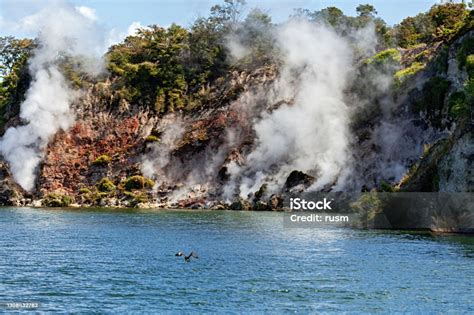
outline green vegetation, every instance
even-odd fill
[[[159,113],[196,109],[206,104],[213,85],[224,81],[233,70],[251,70],[265,65],[278,63],[280,58],[273,34],[276,26],[268,14],[258,9],[247,10],[248,14],[243,16],[245,0],[225,0],[220,4],[212,7],[208,16],[199,18],[187,28],[174,24],[166,28],[154,25],[138,30],[136,35],[127,37],[123,42],[111,47],[106,55],[112,84],[107,92],[112,107],[124,101],[153,109]],[[325,23],[343,36],[374,23],[381,49],[397,46],[406,47],[449,39],[469,29],[473,22],[473,15],[463,3],[448,3],[434,5],[428,12],[407,18],[392,29],[379,16],[376,8],[369,4],[361,4],[356,9],[356,16],[348,16],[335,6],[313,11],[297,8],[295,16],[316,23]],[[36,44],[30,40],[20,40],[4,36],[0,41],[0,112],[8,104],[20,104],[31,79],[25,69],[26,62]],[[87,78],[76,72],[78,60],[70,60],[66,56],[62,66],[63,72],[74,87],[83,87]],[[367,60],[368,65],[400,63],[400,51],[392,48],[384,50]],[[422,51],[410,67],[396,73],[395,78],[398,83],[420,70],[429,57]],[[461,63],[472,65],[472,46],[473,38],[468,38],[460,52]],[[242,46],[244,51],[237,61],[229,55],[229,39]],[[96,84],[99,90],[102,83]]]
[[[129,177],[124,181],[123,185],[125,189],[125,190],[129,191],[142,189],[147,188],[149,189],[153,187],[155,183],[154,182],[153,180],[144,178],[144,177],[139,175],[135,175],[130,177]]]
[[[449,109],[449,113],[452,118],[458,118],[468,116],[470,113],[470,107],[468,103],[466,94],[465,93],[461,91],[462,92],[456,92],[450,95],[448,102]]]
[[[449,48],[445,45],[444,45],[436,52],[436,56],[433,62],[433,67],[437,74],[442,74],[447,72],[448,68]]]
[[[110,179],[106,178],[102,178],[100,182],[97,184],[97,188],[99,192],[106,193],[110,193],[115,191],[116,187]]]
[[[422,43],[427,43],[444,40],[448,40],[465,28],[466,25],[470,25],[472,17],[469,13],[468,9],[464,3],[447,2],[447,3],[434,5],[427,13],[421,13],[414,17],[405,18],[401,23],[394,28],[392,32],[396,43],[401,47],[407,48]]]
[[[31,79],[27,69],[27,62],[33,49],[36,45],[32,40],[26,39],[16,39],[12,37],[0,37],[0,132],[3,131],[4,125],[6,121],[9,117],[5,117],[7,106],[18,108],[19,104],[23,101],[27,89],[28,89]]]
[[[173,24],[166,29],[155,25],[139,30],[137,36],[128,36],[123,43],[114,46],[108,51],[109,69],[112,75],[119,78],[116,84],[119,95],[128,101],[151,107],[160,113],[171,112],[193,106],[198,102],[202,86],[224,75],[228,68],[225,44],[232,27],[238,20],[244,1],[238,0],[226,0],[223,5],[217,5],[212,8],[209,18],[199,18],[189,29]]]
[[[470,37],[469,37],[465,39],[464,39],[460,48],[458,51],[457,55],[457,59],[459,64],[460,69],[461,69],[465,66],[471,67],[472,65],[472,58],[471,61],[468,60],[470,55],[474,54],[474,38]]]
[[[474,78],[470,78],[466,83],[465,85],[465,89],[464,89],[467,96],[471,101],[471,104],[474,97]]]
[[[144,192],[137,191],[135,192],[131,192],[127,191],[123,193],[130,202],[130,204],[128,204],[132,207],[135,207],[139,205],[141,203],[145,203],[149,201],[149,199],[146,193]]]
[[[366,63],[368,65],[380,65],[388,63],[399,63],[401,59],[401,55],[399,51],[397,49],[391,48],[392,49],[387,49],[380,52],[376,54],[367,60]]]
[[[44,197],[43,202],[43,206],[52,207],[67,207],[72,204],[74,200],[71,196],[63,194],[57,193],[50,193]]]
[[[380,185],[379,191],[382,192],[394,192],[395,190],[393,186],[388,183],[384,181],[382,181]]]
[[[420,111],[426,111],[431,118],[440,118],[445,102],[446,96],[448,92],[451,82],[441,77],[433,77],[425,83],[422,89],[422,98],[416,102],[415,110]],[[439,119],[432,121],[435,123],[439,123]]]
[[[348,31],[353,30],[361,29],[370,24],[374,24],[376,33],[382,43],[388,44],[391,40],[389,31],[390,29],[385,22],[381,18],[377,17],[378,12],[375,7],[369,4],[361,4],[356,8],[357,16],[354,17],[345,15],[339,8],[331,7],[316,11],[312,11],[305,9],[296,9],[296,16],[306,18],[311,21],[318,22],[322,22],[333,28],[337,32],[341,34],[347,34]]]
[[[471,54],[466,57],[466,69],[470,78],[474,78],[474,54]]]
[[[359,219],[364,228],[368,228],[371,223],[377,216],[383,212],[383,201],[380,195],[375,191],[370,192],[362,194],[362,196],[356,201],[350,204],[350,207],[354,210],[360,215]]]
[[[109,156],[104,154],[95,159],[92,163],[95,166],[105,166],[109,164],[112,160]]]
[[[80,188],[78,192],[78,193],[82,195],[83,194],[90,194],[92,193],[90,189],[85,187],[81,188]]]
[[[152,135],[150,135],[146,137],[145,140],[146,143],[152,143],[159,142],[160,140],[160,138],[156,136]]]
[[[394,75],[394,79],[397,85],[402,85],[407,80],[411,77],[413,76],[421,70],[424,69],[425,65],[421,63],[417,62],[414,62],[411,66],[401,70],[397,71]]]

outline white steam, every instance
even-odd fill
[[[248,156],[245,166],[239,167],[232,165],[229,169],[232,179],[230,183],[233,187],[226,187],[227,192],[238,193],[245,198],[251,192],[255,192],[265,182],[270,184],[270,188],[275,190],[281,187],[289,173],[295,169],[317,176],[313,189],[319,189],[326,185],[334,183],[343,170],[347,168],[350,159],[348,149],[351,140],[349,132],[349,107],[344,101],[344,92],[353,69],[353,52],[349,42],[325,26],[302,21],[290,21],[277,31],[277,43],[282,53],[283,65],[278,79],[273,86],[270,101],[293,98],[294,104],[284,104],[272,112],[263,114],[263,118],[254,125],[256,136],[256,147]]]
[[[56,1],[39,13],[24,19],[22,25],[38,31],[38,46],[29,62],[29,70],[32,77],[32,81],[25,100],[21,105],[20,116],[24,124],[16,127],[10,127],[0,141],[0,151],[9,164],[15,180],[26,190],[31,191],[34,187],[37,168],[44,155],[44,151],[49,141],[57,131],[69,128],[74,120],[74,115],[70,107],[72,102],[77,99],[80,93],[71,89],[60,70],[60,64],[64,57],[71,57],[80,59],[81,69],[93,75],[100,73],[103,68],[100,58],[104,45],[101,29],[91,17],[90,12],[85,12],[83,8],[76,8],[66,3]]]
[[[161,120],[159,129],[163,131],[158,143],[148,144],[151,151],[149,154],[144,155],[141,164],[141,171],[146,177],[163,180],[167,178],[166,168],[170,162],[172,151],[180,140],[185,130],[183,121],[171,114],[165,117]]]

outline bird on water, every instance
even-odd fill
[[[192,251],[189,255],[185,255],[183,252],[180,251],[174,255],[179,257],[184,256],[184,260],[187,262],[190,262],[190,258],[193,257],[197,259],[199,258],[196,252]]]

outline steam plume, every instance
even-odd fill
[[[95,21],[70,4],[56,1],[37,14],[25,18],[21,21],[21,25],[28,28],[38,30],[38,47],[29,61],[29,70],[32,77],[32,81],[25,100],[21,105],[20,117],[25,124],[9,128],[0,142],[0,151],[9,164],[15,180],[26,190],[31,191],[34,187],[36,170],[44,155],[44,151],[49,141],[57,131],[69,128],[75,119],[70,106],[81,94],[70,88],[60,70],[60,63],[64,57],[70,57],[81,58],[82,70],[94,75],[99,73],[103,68],[99,57],[103,49],[102,31]]]
[[[280,188],[291,171],[297,169],[315,175],[318,179],[314,185],[315,190],[334,183],[343,169],[347,167],[349,159],[348,146],[351,140],[348,132],[349,114],[348,106],[344,101],[344,91],[352,70],[353,53],[348,41],[323,25],[294,20],[280,27],[276,35],[278,45],[282,53],[283,65],[278,79],[272,89],[272,101],[291,98],[295,100],[293,104],[285,104],[270,113],[264,113],[262,118],[254,126],[256,137],[256,148],[248,155],[246,165],[242,167],[230,166],[233,179],[230,184],[236,186],[229,191],[236,190],[243,197],[257,190],[265,181],[274,189]]]

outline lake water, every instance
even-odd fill
[[[283,213],[196,211],[141,211],[24,209],[4,208],[0,210],[0,312],[8,311],[6,303],[17,302],[39,303],[37,311],[90,312],[154,312],[161,311],[237,313],[242,311],[265,312],[435,312],[474,313],[474,238],[465,236],[440,236],[413,234],[401,232],[366,231],[331,227],[307,229],[283,228]],[[180,250],[197,252],[200,258],[189,263],[173,255]]]

